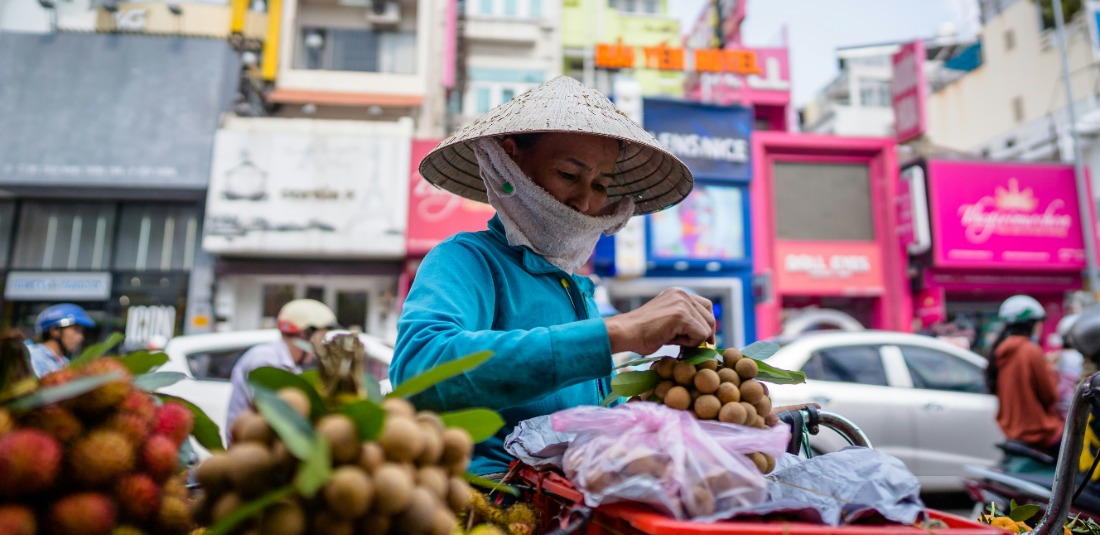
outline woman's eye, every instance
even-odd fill
[[[578,178],[579,177],[575,174],[568,173],[559,171],[560,176],[568,180],[573,181],[577,180]]]
[[[592,187],[594,191],[601,193],[606,193],[608,189],[606,185],[597,183],[594,183]]]

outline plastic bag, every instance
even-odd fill
[[[763,429],[713,422],[700,422],[692,414],[653,403],[633,402],[613,408],[581,407],[558,412],[551,416],[555,431],[577,434],[563,456],[564,473],[583,494],[588,507],[623,501],[646,503],[675,518],[709,522],[725,518],[734,510],[762,502],[767,497],[766,480],[747,455],[756,452],[777,456],[783,453],[790,438],[790,430],[785,426]]]

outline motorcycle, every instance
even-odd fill
[[[1047,514],[1033,533],[1044,533],[1062,524],[1066,517],[1079,516],[1100,521],[1100,483],[1087,484],[1097,467],[1095,461],[1089,471],[1081,472],[1078,467],[1090,414],[1100,416],[1100,374],[1096,374],[1083,381],[1076,391],[1067,421],[1057,459],[1017,441],[1009,440],[997,446],[1003,451],[1003,458],[992,468],[973,466],[965,466],[964,487],[975,502],[974,517],[984,512],[992,502],[999,511],[1008,511],[1011,503],[1021,504],[1032,503],[1044,508]]]

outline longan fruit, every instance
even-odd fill
[[[716,397],[724,404],[740,401],[740,389],[735,385],[731,383],[721,383],[715,393]]]
[[[446,508],[441,508],[436,509],[432,517],[432,522],[430,531],[431,535],[451,535],[456,531],[457,525],[457,520],[452,512]]]
[[[709,394],[703,394],[694,402],[693,409],[696,416],[701,419],[712,420],[717,417],[722,405],[718,398]]]
[[[452,511],[456,513],[460,513],[467,510],[471,503],[473,490],[466,481],[458,477],[451,477],[449,480],[449,487],[447,497],[447,502]]]
[[[685,386],[691,385],[696,371],[695,365],[684,361],[677,361],[673,368],[673,376],[677,384]]]
[[[239,426],[235,426],[237,430],[237,437],[235,441],[240,443],[249,442],[254,442],[268,446],[276,435],[265,418],[258,414],[254,413],[244,413],[241,418],[238,418]]]
[[[740,389],[741,399],[750,404],[756,403],[759,400],[764,397],[764,390],[762,384],[754,379],[750,379],[742,382]]]
[[[696,390],[703,394],[713,394],[718,388],[720,384],[720,379],[717,372],[711,369],[703,368],[696,373],[693,380]]]
[[[734,369],[738,361],[742,359],[742,354],[739,349],[731,347],[724,350],[723,353],[723,358],[724,366],[731,369]]]
[[[446,470],[437,466],[424,466],[418,471],[417,478],[418,487],[429,489],[440,501],[446,501],[449,491],[450,477]]]
[[[764,472],[766,474],[771,473],[775,468],[776,462],[775,458],[768,454],[760,453],[765,458],[766,466]]]
[[[195,474],[197,480],[205,491],[211,494],[219,494],[229,488],[230,484],[230,474],[232,470],[232,462],[227,453],[214,453],[200,464],[197,468]]]
[[[385,398],[381,404],[383,409],[385,409],[390,416],[401,416],[409,418],[414,418],[416,415],[416,409],[411,403],[404,399],[403,398]]]
[[[442,436],[443,428],[437,429],[434,424],[421,420],[417,422],[421,430],[421,436],[423,444],[421,454],[417,457],[416,462],[419,465],[424,466],[437,464],[442,455],[443,449]]]
[[[653,392],[656,397],[662,400],[665,398],[668,392],[672,387],[676,386],[676,382],[669,380],[664,380],[659,383],[655,388]]]
[[[697,390],[693,388],[690,388],[689,391],[690,398],[692,403],[694,403],[702,394]]]
[[[772,409],[772,405],[771,400],[766,396],[762,396],[757,402],[753,404],[756,409],[756,411],[761,417],[765,417],[769,415]]]
[[[434,495],[426,489],[418,487],[412,490],[408,507],[393,519],[394,526],[401,533],[426,533],[431,531],[433,526],[433,516],[440,505]]]
[[[239,495],[233,492],[226,492],[215,501],[211,510],[211,518],[215,523],[227,516],[240,507],[243,503]]]
[[[227,453],[229,461],[229,478],[235,489],[244,495],[249,497],[259,494],[266,489],[272,465],[272,457],[267,447],[256,442],[244,442],[232,446]]]
[[[442,436],[444,447],[442,458],[444,464],[453,465],[468,461],[473,451],[473,443],[471,438],[468,433],[464,429],[456,428],[450,428],[445,430]]]
[[[307,394],[298,388],[286,387],[277,391],[277,397],[286,403],[299,414],[308,420],[311,412],[311,403]]]
[[[655,370],[662,379],[669,379],[673,377],[673,368],[676,360],[672,358],[663,358],[656,361],[652,364],[651,369]]]
[[[380,490],[375,497],[373,512],[384,516],[390,516],[405,509],[409,504],[414,486],[413,479],[406,470],[393,463],[387,463],[377,469],[373,476],[375,487]]]
[[[709,359],[697,364],[697,368],[701,370],[704,369],[708,369],[713,371],[717,371],[719,364],[717,360],[713,359]]]
[[[740,377],[744,380],[749,379],[754,379],[758,374],[759,369],[757,363],[752,359],[746,358],[742,358],[735,364],[735,370]]]
[[[329,444],[333,463],[349,463],[354,462],[358,459],[361,449],[361,443],[355,425],[350,418],[342,414],[330,414],[321,418],[316,425],[316,431],[326,439]],[[387,424],[391,419],[387,417]]]
[[[385,460],[384,452],[381,447],[377,442],[364,442],[361,447],[361,451],[358,464],[365,472],[373,474],[378,468],[384,464]]]
[[[767,474],[767,460],[763,453],[758,452],[754,452],[749,455],[751,459],[761,473]]]
[[[442,434],[446,427],[441,417],[436,413],[429,411],[421,411],[416,414],[416,421],[429,424],[435,428],[438,433]]]
[[[284,535],[300,535],[306,532],[307,522],[305,513],[299,505],[291,501],[285,501],[276,503],[264,511],[261,518],[259,532],[265,535],[273,534]]]
[[[371,512],[366,515],[359,521],[360,533],[367,534],[385,534],[391,531],[391,518],[387,515],[378,514]]]
[[[336,468],[329,480],[322,489],[322,494],[328,506],[328,510],[345,521],[360,517],[369,510],[374,497],[375,489],[369,477],[357,466],[347,465]]]
[[[679,410],[686,410],[690,407],[692,400],[690,395],[686,388],[682,386],[675,386],[669,390],[664,399],[665,405],[671,408]]]
[[[739,404],[743,407],[746,413],[745,423],[744,425],[752,427],[755,422],[755,418],[757,415],[755,407],[751,404],[743,400]]]
[[[735,402],[731,402],[723,405],[720,410],[718,417],[721,422],[744,425],[747,415],[745,408],[739,403]]]
[[[273,470],[277,472],[283,472],[284,474],[293,470],[296,466],[296,459],[293,454],[282,440],[275,439],[270,449],[272,456]]]
[[[418,458],[421,454],[425,445],[421,426],[414,420],[410,418],[391,415],[385,419],[381,434],[378,440],[388,460],[399,462],[409,462]]]
[[[739,387],[741,383],[741,380],[736,371],[731,368],[723,368],[717,371],[721,383],[730,383]]]

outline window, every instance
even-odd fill
[[[283,305],[296,298],[296,292],[295,285],[291,284],[264,284],[262,287],[262,295],[263,307],[261,323],[263,328],[272,328],[276,327],[278,313]]]
[[[479,5],[479,10],[480,14],[488,15],[492,14],[494,10],[493,8],[494,0],[480,0]]]
[[[414,74],[416,65],[415,50],[416,34],[412,31],[388,31],[376,32],[371,30],[330,28],[302,27],[300,46],[295,58],[295,67],[304,69],[403,74]]]
[[[121,210],[118,240],[114,263],[116,269],[140,271],[153,270],[190,270],[193,265],[194,256],[200,236],[200,211],[198,206],[186,206],[135,204],[123,206]]]
[[[530,0],[529,8],[530,12],[529,14],[531,18],[542,18],[542,4],[541,0]]]
[[[659,2],[656,0],[643,0],[643,12],[649,14],[659,14]]]
[[[23,204],[15,239],[15,249],[11,267],[19,269],[59,269],[76,270],[80,269],[101,270],[109,269],[112,256],[112,246],[115,223],[115,208],[113,204],[101,203],[27,202]]]
[[[517,7],[517,0],[504,0],[504,7],[503,11],[504,15],[509,17],[513,17],[517,16],[518,12]]]
[[[1015,48],[1016,42],[1015,34],[1013,29],[1009,29],[1004,32],[1004,45],[1006,51],[1010,51]]]
[[[892,104],[892,98],[890,85],[890,81],[880,80],[861,79],[859,83],[860,91],[860,98],[859,105],[866,107],[872,107],[889,108]]]
[[[196,380],[217,380],[230,381],[233,368],[242,355],[250,348],[245,346],[244,348],[196,353],[186,355],[186,360]]]
[[[949,354],[932,349],[914,346],[899,346],[912,379],[915,388],[974,393],[988,393],[981,368]]]
[[[862,164],[843,164],[776,162],[773,168],[775,206],[783,208],[776,211],[777,232],[778,238],[787,240],[842,241],[870,241],[875,239],[871,204],[869,171],[867,166]]]
[[[491,107],[490,104],[490,88],[480,87],[476,91],[476,113],[482,114],[488,112]]]
[[[1012,108],[1013,116],[1016,123],[1020,123],[1024,121],[1025,117],[1024,104],[1021,96],[1013,97],[1011,104]]]
[[[1043,31],[1055,29],[1056,25],[1054,17],[1054,8],[1051,0],[1039,0],[1038,5],[1041,18],[1041,27]],[[1067,25],[1081,9],[1083,1],[1078,0],[1061,0],[1064,21]]]
[[[844,346],[821,349],[815,352],[803,367],[802,371],[806,373],[807,378],[827,381],[855,383],[876,386],[886,386],[887,382],[879,348],[875,346]]]

